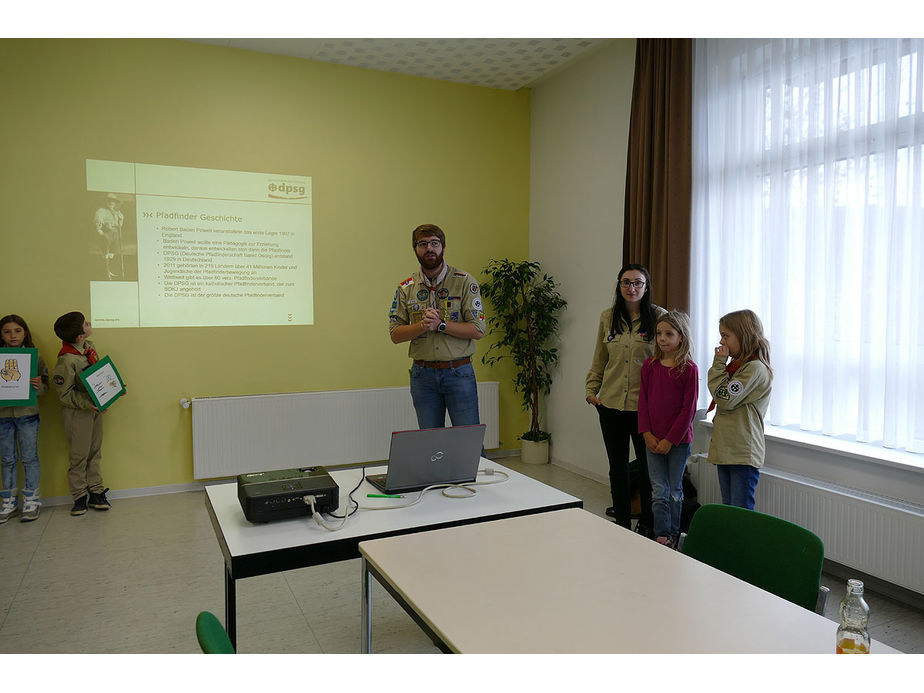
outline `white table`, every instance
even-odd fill
[[[471,498],[448,499],[437,490],[427,492],[421,502],[413,507],[384,511],[360,510],[350,517],[343,529],[333,532],[323,529],[309,516],[254,525],[246,520],[237,497],[237,482],[213,485],[206,487],[206,504],[225,562],[225,625],[232,642],[236,647],[236,580],[245,578],[359,557],[358,545],[360,541],[568,508],[582,508],[580,499],[482,458],[480,469],[491,468],[509,475],[508,482],[493,485],[477,486],[477,494]],[[340,488],[339,516],[347,507],[347,495],[362,478],[363,465],[349,465],[338,469],[328,468]],[[362,506],[387,505],[401,502],[366,498],[367,493],[378,491],[364,480],[354,497]],[[386,467],[366,465],[366,474],[382,473]],[[340,522],[327,517],[327,524],[334,525]],[[490,478],[479,474],[479,480]]]
[[[359,543],[363,561],[363,652],[371,652],[371,580],[374,576],[444,651],[467,653],[834,653],[836,624],[821,616],[578,508]],[[897,651],[875,640],[870,648],[874,654]]]

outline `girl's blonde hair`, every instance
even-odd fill
[[[738,339],[741,349],[740,359],[746,360],[753,356],[766,366],[772,378],[773,372],[770,362],[770,343],[764,335],[762,323],[758,316],[751,310],[745,309],[726,314],[720,320],[720,327],[732,332]]]
[[[671,326],[681,337],[681,342],[675,355],[676,365],[670,372],[680,375],[685,371],[687,365],[692,359],[692,353],[693,349],[689,316],[681,311],[672,310],[656,319],[656,325],[663,322]],[[653,358],[659,360],[665,357],[655,338],[655,345]]]

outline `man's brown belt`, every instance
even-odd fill
[[[434,361],[414,360],[414,364],[422,366],[426,368],[439,369],[453,368],[468,364],[472,361],[470,357],[465,357],[461,359],[450,361]]]

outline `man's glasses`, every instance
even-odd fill
[[[637,280],[633,281],[626,279],[620,281],[621,287],[627,289],[631,287],[639,289],[645,286],[646,282],[643,280]]]
[[[420,241],[415,244],[418,249],[424,250],[428,248],[428,247],[436,249],[442,246],[440,239],[433,239],[428,241],[424,240]]]

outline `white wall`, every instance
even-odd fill
[[[552,462],[607,484],[608,466],[595,411],[584,400],[584,381],[591,359],[599,313],[612,303],[617,272],[621,266],[627,145],[635,53],[635,39],[619,39],[575,65],[533,88],[531,97],[530,256],[561,284],[561,292],[569,303],[561,322],[560,365],[543,413],[544,427],[552,433]]]

